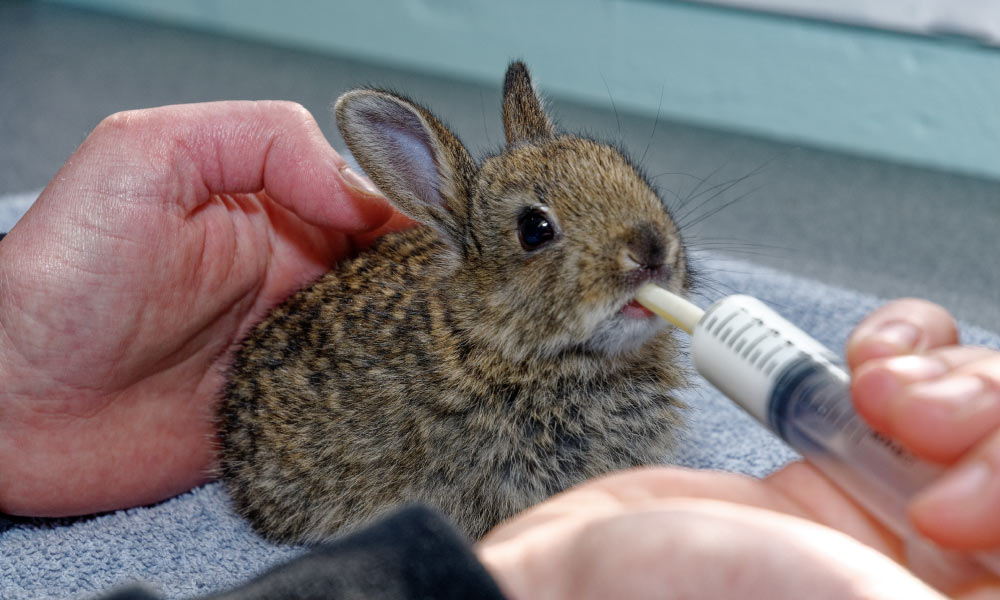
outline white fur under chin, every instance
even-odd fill
[[[638,349],[647,342],[666,325],[665,320],[658,318],[629,318],[619,312],[601,322],[587,343],[589,349],[612,356],[624,354]]]

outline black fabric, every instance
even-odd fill
[[[423,506],[412,506],[403,509],[355,533],[314,547],[307,553],[268,571],[246,584],[224,593],[202,597],[202,600],[320,600],[367,599],[371,600],[464,599],[503,600],[504,596],[483,566],[478,562],[467,541],[439,514]],[[157,596],[149,594],[147,588],[129,587],[101,597],[100,600],[155,600]]]
[[[98,600],[162,600],[162,597],[145,587],[138,585],[134,585],[122,588],[102,596]]]
[[[6,234],[7,233],[1,232],[0,233],[0,240],[2,240]]]

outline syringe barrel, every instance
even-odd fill
[[[840,366],[815,360],[807,355],[783,366],[775,381],[768,415],[769,427],[854,498],[879,520],[899,535],[909,530],[905,507],[909,500],[942,472],[941,468],[916,458],[892,440],[875,432],[862,421],[853,408],[850,395],[848,374]]]
[[[691,346],[693,364],[704,377],[789,444],[875,517],[905,540],[918,540],[906,517],[906,506],[910,498],[940,474],[941,468],[916,458],[902,447],[868,427],[854,411],[850,395],[849,376],[836,355],[755,298],[737,295],[725,298],[709,308],[693,330]],[[964,560],[953,553],[940,552],[941,572],[932,577],[942,582],[961,568]],[[983,554],[978,561],[1000,575],[1000,562],[995,554]],[[919,540],[922,554],[939,551],[925,540]]]

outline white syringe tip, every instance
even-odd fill
[[[666,290],[651,283],[646,283],[637,291],[636,300],[643,306],[690,334],[693,332],[695,326],[704,314],[704,310],[680,296]]]

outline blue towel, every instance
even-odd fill
[[[170,598],[182,598],[231,586],[299,552],[296,548],[275,546],[260,539],[231,511],[224,490],[215,482],[159,504],[80,519],[42,520],[7,519],[0,524],[0,599],[84,598],[128,581],[143,580],[165,592]],[[882,302],[875,298],[740,261],[708,255],[695,257],[705,273],[711,274],[713,292],[698,300],[704,305],[721,294],[740,292],[759,297],[832,349],[842,349],[851,326]],[[692,467],[724,469],[761,476],[796,458],[796,454],[703,381],[697,378],[693,388],[685,392],[691,426],[671,462]],[[31,194],[15,198],[0,198],[0,231],[11,225],[31,203]],[[1000,336],[977,328],[963,327],[963,341],[1000,347]]]

